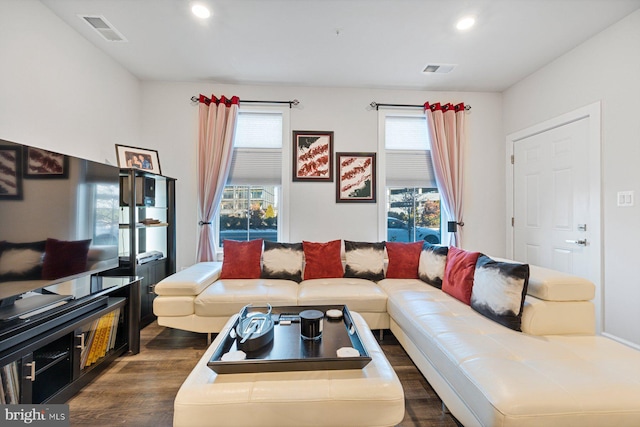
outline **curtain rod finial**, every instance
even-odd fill
[[[192,102],[197,102],[199,101],[199,97],[195,96],[193,96],[190,98]]]
[[[299,105],[299,101],[298,99],[294,99],[291,101],[291,105],[295,106]]]
[[[378,103],[377,103],[374,101],[373,100],[370,104],[371,109],[372,108],[375,108],[377,111],[378,107]]]

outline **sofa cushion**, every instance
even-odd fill
[[[224,254],[222,269],[220,276],[221,279],[249,279],[260,278],[261,274],[260,260],[262,253],[263,240],[259,239],[248,241],[237,241],[225,239],[223,242]]]
[[[423,248],[420,254],[418,270],[419,279],[439,289],[442,289],[442,282],[444,275],[448,250],[448,246],[436,246],[425,243]]]
[[[268,303],[274,306],[297,306],[298,283],[293,281],[276,279],[220,279],[204,290],[195,300],[195,314],[199,316],[208,317],[230,316],[237,313],[247,304],[261,305]]]
[[[513,330],[521,331],[521,322],[522,310],[526,293],[529,276],[529,266],[525,264],[500,262],[493,260],[485,255],[480,255],[477,261],[473,281],[471,300],[471,307],[483,315]]]
[[[477,252],[470,252],[451,246],[448,252],[442,289],[446,293],[469,305],[472,293],[473,279],[477,260],[480,254]]]
[[[423,246],[423,242],[404,243],[396,242],[387,242],[386,246],[388,257],[388,266],[386,276],[388,278],[398,278],[417,279],[420,256]]]
[[[594,335],[596,330],[595,309],[594,304],[590,301],[550,301],[542,300],[527,294],[525,298],[522,315],[521,324],[522,331],[527,334],[534,335]]]
[[[303,253],[303,248],[302,243],[283,243],[268,241],[264,241],[264,249],[262,257],[263,261],[261,278],[292,280],[298,282],[302,281]]]
[[[359,278],[377,281],[384,279],[384,256],[385,242],[372,243],[366,242],[355,242],[345,240],[345,252],[346,264],[344,277],[355,278]]]
[[[305,280],[300,285],[298,293],[298,305],[317,305],[346,304],[349,310],[359,312],[375,312],[386,313],[387,305],[387,295],[377,284],[369,280],[354,278],[326,278],[322,279]]]
[[[335,240],[326,243],[322,243],[303,241],[303,249],[305,257],[304,279],[331,278],[341,278],[344,274],[341,257],[341,240]]]

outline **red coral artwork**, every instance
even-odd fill
[[[337,153],[336,158],[336,166],[338,175],[338,179],[336,185],[336,202],[376,202],[375,167],[375,153]]]
[[[69,159],[65,155],[33,147],[25,147],[24,164],[24,178],[47,179],[56,178],[63,179],[68,178],[69,168]]]
[[[333,182],[333,174],[331,158],[333,154],[333,132],[299,131],[293,131],[293,181],[316,181]]]

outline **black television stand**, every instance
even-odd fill
[[[63,295],[68,292],[55,293],[56,288],[50,287],[52,293],[24,298],[24,303],[36,298],[40,303],[33,303],[35,310],[24,310],[23,301],[18,299],[13,305],[0,310],[14,310],[23,314],[0,321],[0,381],[8,404],[27,404],[64,403],[100,373],[113,360],[126,353],[137,354],[140,349],[140,281],[139,277],[93,277],[86,284],[72,288],[73,295]],[[48,302],[43,308],[40,302]]]

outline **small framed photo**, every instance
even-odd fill
[[[337,173],[336,188],[336,203],[342,203],[348,202],[371,203],[376,203],[376,153],[357,153],[341,152],[336,154],[336,169]]]
[[[333,182],[333,167],[332,163],[333,153],[333,131],[293,131],[293,181],[329,182]]]
[[[118,165],[121,168],[131,168],[142,169],[157,174],[161,175],[161,170],[158,152],[157,150],[146,149],[116,144],[116,149]]]
[[[22,200],[23,196],[22,181],[22,153],[20,147],[0,146],[0,200]]]
[[[23,172],[24,179],[67,179],[69,175],[69,157],[65,155],[38,148],[25,146],[23,149],[23,161],[24,165]]]

